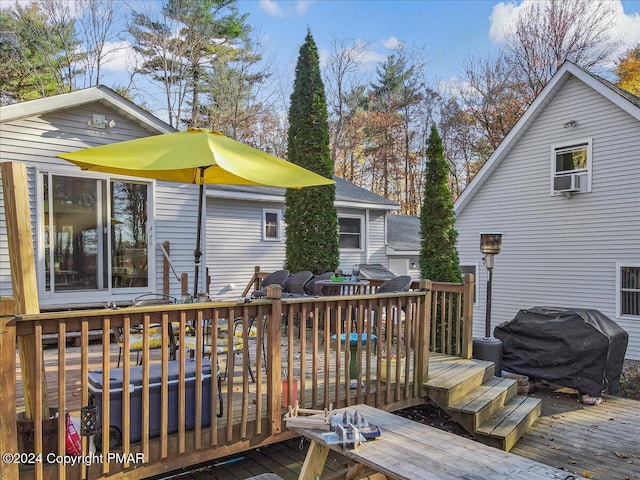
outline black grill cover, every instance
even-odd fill
[[[503,341],[503,369],[527,376],[533,379],[545,380],[575,389],[581,393],[593,396],[600,396],[604,390],[615,394],[619,389],[619,382],[629,335],[615,322],[596,310],[572,308],[538,306],[528,309],[520,310],[512,320],[499,325],[494,330],[494,336]]]

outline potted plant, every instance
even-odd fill
[[[403,341],[393,337],[390,348],[385,341],[380,343],[380,369],[379,376],[381,381],[391,383],[396,383],[396,376],[398,372],[398,368],[400,369],[399,373],[400,381],[404,376],[406,361],[406,353]],[[388,375],[389,368],[390,370]]]

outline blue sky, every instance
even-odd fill
[[[352,38],[370,42],[368,59],[372,60],[368,66],[375,69],[375,62],[382,60],[398,40],[409,45],[425,47],[425,57],[433,77],[443,79],[459,76],[462,61],[470,55],[484,55],[496,49],[502,29],[517,12],[522,2],[486,0],[328,0],[305,1],[285,0],[239,0],[239,11],[249,13],[248,23],[254,27],[266,49],[280,67],[292,71],[307,29],[310,28],[321,53],[330,48],[332,38]],[[623,36],[626,47],[640,43],[640,0],[612,0],[612,4],[618,9],[619,19],[614,32]]]
[[[322,59],[327,57],[334,39],[351,39],[369,43],[361,64],[361,71],[374,73],[377,65],[401,42],[412,48],[424,48],[422,57],[427,63],[426,79],[435,87],[438,83],[461,80],[462,62],[471,55],[484,56],[498,49],[504,27],[509,25],[522,7],[523,2],[545,0],[238,0],[238,10],[249,15],[247,20],[263,47],[263,55],[274,64],[279,82],[286,91],[292,89],[296,59],[308,27],[311,29]],[[640,43],[640,0],[606,0],[615,8],[617,21],[613,30],[623,41],[623,48],[627,49]],[[128,83],[128,72],[136,62],[131,46],[123,39],[107,47],[114,52],[108,55],[109,62],[103,66],[102,83],[108,86],[124,85]],[[112,0],[118,3],[119,19],[117,23],[124,25],[131,8],[142,11],[158,10],[162,0]],[[144,82],[140,82],[142,100],[159,115],[161,106],[155,105],[153,91],[143,89]],[[0,0],[0,9],[12,5],[15,0]],[[25,5],[32,0],[17,0],[21,4]]]

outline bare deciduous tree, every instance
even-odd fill
[[[478,152],[485,150],[479,145],[483,142],[488,146],[490,151],[495,149],[517,121],[532,100],[526,93],[507,56],[502,53],[495,56],[490,56],[483,58],[468,57],[464,62],[463,67],[466,78],[466,86],[459,91],[463,106],[476,129],[479,139],[475,147]]]
[[[81,12],[76,25],[79,37],[82,42],[85,53],[83,58],[84,72],[84,88],[100,84],[102,71],[109,57],[112,57],[123,48],[118,45],[120,28],[117,26],[123,15],[122,5],[109,0],[77,0],[77,9]]]
[[[324,82],[327,93],[327,100],[330,117],[331,154],[334,164],[342,150],[342,145],[344,138],[344,127],[346,116],[350,113],[347,103],[348,92],[352,91],[355,86],[362,83],[361,75],[359,75],[362,60],[369,43],[351,39],[343,39],[333,38],[327,64],[324,73]]]
[[[612,2],[604,0],[530,0],[524,2],[514,28],[505,34],[505,46],[512,55],[515,64],[526,81],[531,93],[535,97],[565,60],[569,60],[587,69],[602,66],[618,48],[619,40],[613,36],[612,30],[615,20],[615,8]]]

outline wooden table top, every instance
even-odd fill
[[[358,410],[371,425],[377,425],[381,431],[381,435],[378,439],[366,442],[354,449],[344,450],[338,445],[330,445],[329,447],[356,462],[365,465],[394,479],[418,480],[422,479],[429,480],[505,480],[566,479],[569,473],[526,458],[497,449],[458,435],[450,433],[365,405],[357,405],[346,409],[352,412]],[[299,428],[290,429],[311,440],[324,445],[322,438],[323,431]]]

